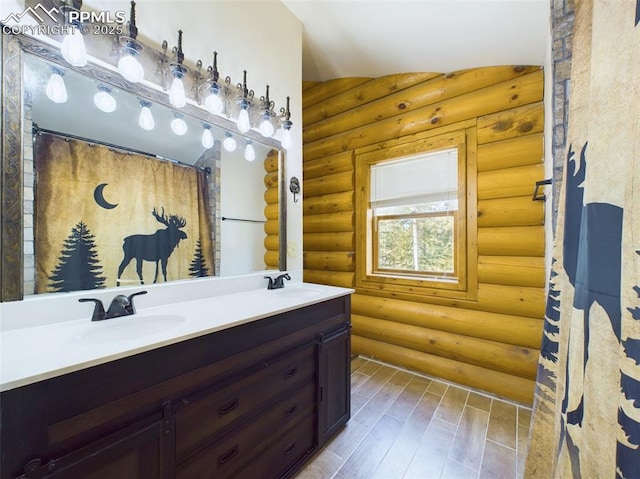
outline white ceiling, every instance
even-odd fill
[[[303,80],[323,81],[343,77],[378,77],[394,73],[415,72],[450,72],[475,67],[518,64],[543,65],[549,44],[550,0],[282,0],[285,6],[303,22]]]

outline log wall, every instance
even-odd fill
[[[278,191],[279,185],[278,181],[279,177],[279,162],[277,150],[271,149],[264,161],[264,166],[265,172],[264,183],[266,188],[264,197],[266,205],[264,209],[264,215],[266,220],[264,229],[265,231],[265,238],[264,242],[265,250],[264,261],[267,269],[279,269],[279,210]]]
[[[420,138],[433,129],[471,123],[477,127],[477,230],[467,232],[477,241],[478,261],[469,268],[478,268],[477,301],[468,301],[422,296],[417,299],[357,289],[352,301],[353,351],[358,353],[525,403],[532,403],[545,303],[544,222],[543,203],[531,201],[535,182],[543,178],[543,73],[540,67],[509,66],[472,69],[445,75],[428,73],[392,75],[376,79],[347,78],[303,84],[303,175],[304,281],[347,287],[355,287],[356,241],[366,240],[355,236],[355,173],[358,148],[387,148],[400,138]]]

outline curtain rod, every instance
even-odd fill
[[[203,171],[208,174],[211,174],[211,168],[207,167],[200,167],[162,156],[131,148],[102,141],[90,139],[75,135],[42,128],[33,122],[32,129],[33,134],[45,133],[63,138],[67,138],[82,141],[91,144],[95,144],[108,147],[115,150],[119,150],[126,153],[133,153],[149,157],[149,158],[162,160],[171,162],[180,166],[192,168]]]
[[[260,223],[264,223],[267,221],[263,220],[244,219],[238,218],[223,217],[220,219],[223,221],[236,221],[243,222]]]

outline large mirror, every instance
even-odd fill
[[[81,68],[70,67],[60,57],[57,48],[28,37],[3,35],[3,126],[2,259],[0,288],[3,301],[17,300],[31,294],[92,288],[61,279],[77,238],[84,238],[95,261],[94,287],[112,287],[192,277],[240,275],[267,269],[284,269],[285,215],[282,199],[284,152],[274,138],[264,138],[253,130],[241,135],[231,120],[213,115],[191,103],[177,111],[169,105],[167,95],[158,85],[129,84],[107,65],[91,64]],[[148,239],[155,231],[172,236],[169,253],[151,252]],[[50,88],[52,75],[61,75],[68,98],[63,103]],[[140,117],[144,108],[150,109],[153,129]],[[98,106],[94,97],[101,92],[108,93],[107,103]],[[176,273],[179,253],[191,258],[182,261],[182,273]],[[160,184],[164,197],[153,189],[147,190],[146,184]],[[91,209],[77,207],[88,202],[101,216],[92,217]],[[178,183],[173,179],[194,176],[194,183]],[[235,151],[223,146],[225,140],[235,142]],[[159,179],[139,181],[141,177],[147,178],[162,174]],[[186,229],[199,222],[200,230]],[[178,118],[177,131],[172,124]],[[59,224],[66,215],[66,224]]]

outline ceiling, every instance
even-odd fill
[[[518,64],[543,65],[549,44],[550,0],[281,0],[285,5],[303,24],[303,80],[323,81],[344,77],[377,77],[395,73],[416,72],[450,72],[475,67]]]

